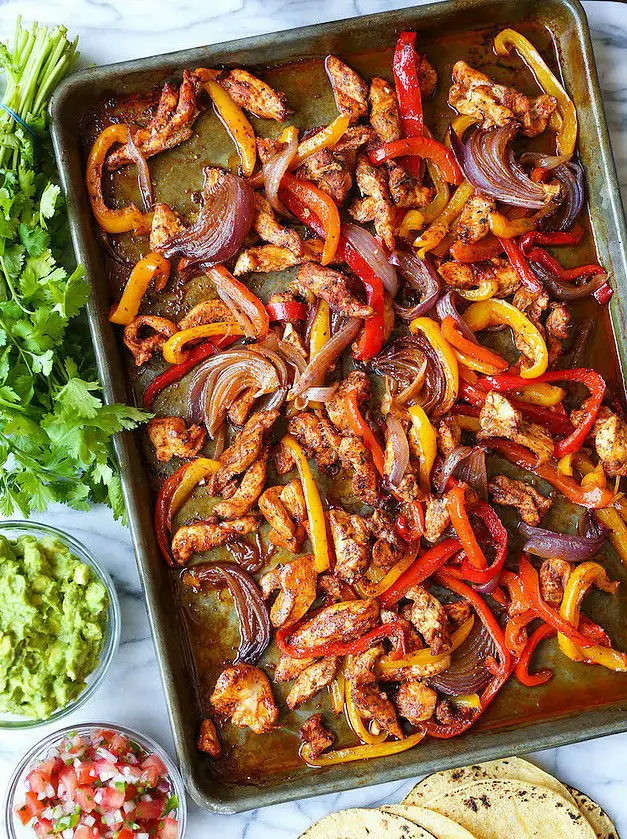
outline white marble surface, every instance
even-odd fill
[[[318,0],[0,0],[0,36],[3,40],[12,32],[16,15],[49,23],[64,22],[80,37],[83,60],[98,63],[117,61],[255,34],[414,4],[409,0],[335,0],[324,4]],[[128,530],[113,522],[107,509],[99,508],[87,513],[58,508],[37,518],[66,530],[85,543],[104,562],[112,574],[122,603],[122,644],[102,689],[71,721],[115,721],[147,732],[172,752],[172,741]],[[399,800],[412,782],[385,785],[268,808],[239,816],[214,816],[191,805],[187,839],[203,839],[218,835],[224,839],[294,839],[314,820],[330,811],[349,806],[371,806]],[[543,752],[532,757],[542,766],[592,796],[612,814],[620,831],[627,838],[627,798],[624,791],[627,774],[627,734]],[[589,2],[585,4],[590,19],[612,140],[626,199],[627,188],[627,5],[616,2]],[[21,755],[50,729],[44,728],[24,733],[0,733],[0,798],[11,772]]]

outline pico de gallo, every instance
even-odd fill
[[[96,730],[92,733],[69,732],[59,745],[51,749],[45,759],[38,762],[26,776],[24,801],[15,811],[24,826],[32,827],[34,834],[41,839],[167,839],[179,839],[179,801],[163,760],[120,732],[108,730]]]

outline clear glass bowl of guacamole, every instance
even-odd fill
[[[80,542],[54,527],[30,521],[2,521],[0,525],[0,729],[25,729],[55,722],[82,706],[100,686],[117,648],[120,631],[120,610],[118,598],[110,576]]]

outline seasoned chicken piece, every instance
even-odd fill
[[[149,244],[151,251],[159,250],[161,246],[174,236],[183,231],[185,227],[179,216],[168,204],[162,203],[156,203],[154,206],[154,213],[151,227]]]
[[[301,727],[299,731],[299,739],[303,745],[303,749],[311,759],[315,759],[323,752],[332,746],[335,740],[335,735],[323,726],[321,713],[316,713],[305,722]]]
[[[301,524],[293,519],[281,497],[286,487],[276,486],[267,489],[259,500],[259,508],[271,527],[269,534],[269,540],[272,544],[286,548],[293,553],[298,553],[304,540],[305,532]],[[298,483],[300,487],[300,481],[293,481]]]
[[[279,711],[273,696],[270,683],[264,671],[248,664],[240,663],[228,667],[221,673],[210,699],[216,712],[230,717],[231,723],[239,727],[249,727],[257,734],[268,732],[274,728],[279,715]]]
[[[311,647],[330,642],[340,642],[351,641],[359,638],[378,624],[379,620],[379,602],[375,599],[344,601],[324,608],[294,632],[289,643],[296,647]]]
[[[241,107],[258,117],[283,122],[290,112],[286,105],[286,97],[284,93],[276,91],[266,83],[246,70],[239,68],[224,70],[218,73],[215,79],[221,86],[225,88],[233,100]]]
[[[523,420],[522,415],[505,397],[495,391],[491,391],[487,395],[486,400],[481,409],[479,418],[482,437],[504,437],[527,447],[538,456],[538,463],[544,463],[552,457],[554,449],[553,439],[548,431],[539,425]]]
[[[274,682],[278,683],[295,680],[299,675],[318,659],[316,658],[303,658],[299,659],[287,654],[282,654],[277,663],[274,674]]]
[[[400,685],[395,700],[396,707],[399,715],[407,719],[409,723],[416,726],[432,717],[437,704],[437,691],[420,681],[407,681]]]
[[[370,107],[370,122],[380,140],[387,143],[401,138],[401,128],[396,93],[392,84],[379,77],[372,77],[369,93]]]
[[[258,388],[253,385],[240,393],[231,404],[227,410],[227,415],[231,423],[236,426],[243,426],[248,418],[255,402],[257,398]]]
[[[451,666],[451,658],[449,654],[427,664],[404,666],[396,666],[392,660],[386,658],[386,664],[385,669],[381,668],[377,668],[376,673],[379,681],[388,682],[402,682],[417,680],[424,680],[443,672]]]
[[[269,244],[252,247],[240,252],[233,270],[233,275],[237,277],[248,273],[268,273],[282,271],[301,264],[309,258],[307,254],[296,256],[290,248]]]
[[[389,192],[395,205],[402,208],[418,208],[426,206],[434,197],[434,188],[420,185],[417,181],[399,161],[392,159],[387,163]]]
[[[354,370],[340,382],[339,386],[333,395],[325,404],[327,414],[334,425],[342,435],[353,435],[352,426],[349,417],[353,415],[351,404],[355,398],[357,405],[369,400],[371,392],[370,385],[367,375],[361,371]]]
[[[371,197],[374,203],[370,204],[373,211],[373,219],[376,231],[390,250],[395,248],[395,214],[385,173],[385,169],[374,167],[365,155],[359,154],[357,158],[356,179],[362,197]],[[357,209],[358,215],[363,213],[358,204]],[[352,216],[352,207],[348,211]]]
[[[569,326],[571,321],[571,317],[569,311],[564,303],[550,303],[550,310],[545,322],[545,326],[549,359],[549,366],[553,367],[564,351],[564,345],[569,336]]]
[[[375,669],[378,661],[384,654],[384,649],[382,645],[377,645],[359,654],[348,656],[344,673],[346,679],[353,685],[376,684],[376,679]]]
[[[336,675],[339,659],[333,655],[318,660],[300,673],[286,698],[286,704],[292,710],[312,698],[321,690],[330,684]]]
[[[214,516],[190,525],[184,525],[177,530],[172,541],[172,553],[176,561],[181,565],[185,565],[194,553],[202,553],[213,549],[241,536],[256,531],[259,526],[259,519],[253,515],[247,515],[241,518],[230,521],[220,521]]]
[[[233,323],[235,322],[232,314],[227,305],[221,300],[217,298],[203,301],[195,306],[179,321],[178,325],[181,330],[192,328],[198,326],[216,322],[222,322]]]
[[[343,205],[352,187],[353,182],[352,173],[352,168],[347,157],[329,149],[321,149],[308,157],[296,171],[296,177],[313,183],[333,198],[338,205]]]
[[[398,535],[394,519],[378,508],[367,521],[368,526],[375,540],[372,550],[372,558],[371,563],[372,567],[381,569],[385,574],[396,563],[407,547]]]
[[[192,127],[199,113],[196,102],[196,86],[193,74],[184,69],[182,83],[178,89],[167,81],[164,85],[156,114],[145,127],[130,127],[134,143],[144,157],[147,158],[178,145],[188,139],[192,133]],[[127,143],[114,150],[107,158],[106,167],[109,172],[135,161],[133,152]]]
[[[204,718],[201,723],[197,744],[198,750],[208,754],[214,758],[219,758],[222,753],[222,748],[220,743],[215,725],[210,718]]]
[[[343,154],[354,151],[366,144],[373,138],[373,131],[370,126],[358,125],[348,126],[348,128],[333,148],[334,154]]]
[[[497,504],[514,507],[518,510],[522,520],[530,526],[538,526],[542,517],[546,514],[553,504],[553,499],[542,495],[531,485],[523,481],[511,479],[503,475],[498,475],[489,483],[488,487],[492,501]]]
[[[292,518],[299,523],[304,523],[307,519],[307,509],[301,482],[300,479],[295,479],[284,485],[280,497],[282,503]]]
[[[449,92],[448,103],[460,113],[474,117],[486,128],[506,125],[512,118],[521,124],[522,133],[530,137],[536,136],[544,131],[552,114],[557,109],[557,102],[554,97],[544,94],[537,98],[531,100],[514,89],[494,83],[488,76],[471,67],[465,61],[461,60],[454,65],[452,73],[453,84]]]
[[[317,578],[313,556],[308,555],[297,558],[288,563],[276,566],[261,577],[260,586],[263,595],[266,599],[279,588],[279,593],[270,610],[270,617],[274,626],[278,627],[296,622],[305,615],[317,596],[316,584]]]
[[[183,418],[176,416],[158,417],[151,420],[146,427],[147,432],[155,451],[156,458],[162,462],[167,462],[173,457],[190,458],[196,456],[205,444],[206,432],[204,428],[193,424],[187,427]]]
[[[540,322],[541,316],[549,304],[549,299],[547,293],[537,293],[530,291],[521,286],[516,292],[512,301],[512,304],[521,311],[538,327],[542,334],[544,334],[544,328]],[[520,346],[517,345],[520,351],[523,352]]]
[[[445,460],[451,452],[460,445],[461,439],[461,430],[454,416],[447,416],[440,420],[437,430],[437,444],[438,450]]]
[[[337,603],[357,598],[351,587],[333,573],[329,572],[325,572],[318,577],[318,592],[323,598],[326,605],[333,603]]]
[[[516,293],[520,288],[520,279],[515,269],[508,260],[500,258],[494,258],[490,260],[490,266],[489,270],[492,277],[498,282],[498,290],[495,294],[495,297],[502,298],[507,298]]]
[[[622,418],[606,409],[599,413],[599,417],[593,426],[593,432],[595,448],[606,474],[610,477],[627,474],[627,425]]]
[[[374,464],[372,456],[363,443],[357,437],[346,437],[341,439],[338,449],[339,459],[344,470],[352,471],[352,490],[355,496],[366,504],[375,507],[381,503],[380,482],[380,476]]]
[[[438,541],[450,525],[450,517],[447,507],[447,501],[446,497],[438,497],[430,495],[427,501],[425,512],[425,531],[424,536],[427,541],[434,543]]]
[[[573,570],[573,566],[567,560],[554,558],[555,559],[545,559],[540,567],[539,576],[540,592],[543,600],[555,608],[559,608],[562,602],[565,588],[569,580]]]
[[[254,507],[262,492],[265,484],[267,471],[267,462],[269,451],[267,447],[261,453],[260,457],[246,470],[238,488],[228,499],[217,503],[213,508],[213,514],[224,519],[236,519],[246,515]]]
[[[363,719],[368,720],[374,720],[380,728],[400,739],[404,737],[403,733],[398,721],[394,707],[385,692],[381,691],[376,684],[353,686],[351,690],[351,695],[356,708]]]
[[[416,66],[418,81],[421,93],[425,97],[431,96],[434,92],[438,82],[437,72],[424,55],[416,52]]]
[[[346,276],[338,271],[312,263],[304,263],[299,269],[297,277],[289,286],[292,290],[305,297],[312,295],[326,300],[330,307],[346,317],[365,318],[370,317],[373,313],[372,307],[360,302],[349,290]]]
[[[489,221],[490,213],[496,210],[496,200],[476,190],[464,206],[455,226],[457,232],[462,242],[468,244],[476,242],[486,236],[490,232]]]
[[[406,597],[412,601],[410,616],[410,621],[424,639],[426,643],[431,649],[431,655],[437,655],[450,651],[451,643],[448,619],[443,606],[438,599],[422,586],[414,586],[406,592]]]
[[[484,279],[497,280],[498,290],[495,296],[502,298],[509,297],[520,288],[520,281],[515,270],[507,260],[495,258],[488,261],[477,263],[470,263],[458,262],[453,260],[443,263],[439,266],[438,271],[448,286],[457,289],[466,289],[477,285]]]
[[[297,257],[302,256],[304,251],[303,241],[296,231],[282,225],[278,220],[270,204],[261,193],[255,192],[255,199],[256,209],[253,221],[253,229],[263,241],[284,248],[288,248]]]
[[[168,339],[178,331],[178,327],[171,321],[165,318],[151,315],[140,315],[124,328],[123,341],[134,357],[136,365],[140,366],[147,362],[157,350],[161,349]]]
[[[279,415],[279,411],[275,409],[271,411],[259,411],[252,415],[242,430],[238,433],[230,447],[225,450],[219,458],[221,466],[214,477],[213,484],[214,493],[218,493],[232,478],[242,473],[259,458],[264,444],[264,435],[269,431]]]
[[[328,419],[309,412],[301,412],[291,417],[288,423],[288,430],[298,441],[308,458],[313,457],[320,469],[328,471],[337,464],[340,438]],[[284,471],[279,470],[282,475],[290,471],[295,466],[292,458],[283,465]]]
[[[349,115],[351,124],[356,123],[361,118],[368,114],[368,86],[359,74],[334,55],[328,55],[325,61],[325,66],[333,91],[337,107],[340,113]]]
[[[444,605],[444,609],[450,623],[455,630],[462,626],[472,615],[472,610],[469,603],[465,600],[459,600],[452,603]]]
[[[332,509],[329,514],[330,527],[335,549],[336,559],[335,573],[347,582],[353,582],[364,573],[368,566],[370,557],[370,530],[367,522],[362,516],[352,515],[341,509]]]

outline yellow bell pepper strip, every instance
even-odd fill
[[[110,322],[121,325],[129,325],[137,315],[143,298],[150,284],[154,280],[155,290],[159,291],[164,288],[168,280],[170,271],[170,262],[157,252],[151,252],[138,262],[133,268],[119,302],[108,318]]]
[[[294,437],[288,434],[282,440],[282,445],[286,446],[292,455],[296,463],[303,489],[307,511],[309,527],[309,535],[312,546],[316,571],[320,573],[327,570],[330,566],[329,550],[324,512],[318,489],[312,474],[306,457],[301,447]]]
[[[542,382],[533,382],[516,392],[516,398],[520,401],[530,404],[546,407],[554,407],[561,403],[567,393],[563,388],[550,384]]]
[[[494,278],[482,277],[479,282],[476,288],[472,288],[456,289],[456,292],[465,299],[474,302],[478,302],[491,299],[496,295],[499,289],[498,283]]]
[[[520,376],[525,379],[537,378],[546,371],[548,364],[548,352],[545,341],[536,326],[518,309],[511,304],[501,299],[492,299],[472,304],[463,315],[464,320],[473,332],[480,331],[489,327],[503,324],[507,325],[524,340],[524,345],[529,348],[531,355],[530,359],[525,358],[521,368]]]
[[[466,367],[483,373],[487,371],[498,372],[503,372],[510,366],[503,358],[490,350],[464,337],[461,333],[453,317],[446,316],[441,324],[442,335],[453,347],[458,357]]]
[[[573,467],[572,463],[573,457],[573,453],[569,453],[558,460],[557,467],[558,472],[564,475],[572,477],[573,475]]]
[[[425,734],[420,731],[401,740],[387,741],[378,745],[361,745],[343,748],[321,754],[314,758],[310,753],[307,743],[302,745],[299,752],[300,756],[308,766],[316,768],[330,766],[353,761],[393,755],[411,749],[424,739]]]
[[[547,214],[548,210],[554,209],[555,204],[549,204],[548,209],[541,209],[534,214],[526,217],[514,219],[509,219],[501,213],[497,211],[492,211],[489,215],[489,225],[491,233],[500,239],[511,239],[528,233],[532,231],[536,230],[541,219]]]
[[[388,735],[384,730],[377,734],[372,734],[365,726],[352,698],[351,681],[345,680],[345,704],[346,716],[350,726],[353,731],[362,742],[369,745],[377,745],[385,741]],[[348,659],[350,663],[351,658],[349,655]]]
[[[423,213],[419,210],[414,209],[406,212],[399,227],[398,235],[402,238],[410,238],[413,231],[422,230],[425,225],[425,221]]]
[[[305,159],[321,150],[334,148],[346,131],[349,125],[350,119],[348,114],[342,114],[326,126],[311,136],[303,140],[299,143],[296,155],[289,168],[294,169],[301,165]]]
[[[329,687],[331,705],[334,712],[338,715],[342,713],[344,708],[346,682],[343,670],[343,663],[341,663],[334,679]]]
[[[410,322],[410,330],[411,334],[423,333],[437,354],[443,371],[446,385],[444,397],[434,412],[434,415],[440,416],[446,413],[458,398],[459,388],[459,368],[456,356],[452,348],[442,336],[439,324],[431,318],[425,317],[419,317]]]
[[[450,198],[450,186],[437,165],[434,161],[429,160],[427,163],[427,168],[436,191],[434,198],[429,204],[422,208],[419,212],[423,220],[423,224],[429,224],[437,218],[445,210]]]
[[[93,213],[98,223],[108,233],[120,233],[134,230],[139,233],[145,233],[149,231],[152,217],[152,213],[143,214],[136,205],[132,204],[120,209],[112,209],[105,204],[102,188],[102,174],[107,153],[112,146],[117,143],[125,144],[130,141],[129,127],[125,124],[117,124],[109,126],[102,131],[96,139],[90,151],[87,163],[86,174],[86,182],[89,199]]]
[[[581,482],[581,486],[587,489],[593,487],[597,487],[601,489],[605,489],[607,485],[607,479],[601,462],[599,462],[594,469],[582,477]]]
[[[473,694],[459,695],[450,697],[451,701],[456,707],[471,708],[479,710],[482,708],[480,696],[474,692]]]
[[[415,561],[417,554],[417,549],[415,550],[410,550],[402,556],[388,572],[377,582],[373,582],[368,579],[368,573],[359,581],[353,584],[353,586],[363,598],[371,598],[378,597],[388,590]]]
[[[300,221],[311,226],[315,221],[311,219],[311,213],[315,216],[318,223],[316,227],[322,226],[325,238],[321,261],[322,265],[328,265],[335,256],[340,240],[340,218],[337,206],[329,195],[308,181],[297,179],[287,171],[282,179],[279,196],[285,205]]]
[[[382,674],[392,671],[396,671],[400,668],[412,666],[424,666],[431,664],[439,663],[445,660],[467,639],[474,624],[474,616],[470,616],[451,636],[451,647],[449,651],[432,656],[431,648],[427,647],[421,649],[413,652],[401,658],[394,659],[387,655],[380,658],[376,666],[376,672]]]
[[[477,122],[476,118],[470,115],[460,114],[453,119],[451,123],[451,128],[460,139],[463,139],[464,132]],[[447,138],[445,139],[445,143],[450,149],[450,141],[447,133]]]
[[[251,176],[255,167],[257,152],[255,133],[251,124],[241,108],[221,85],[211,78],[203,78],[203,69],[198,69],[194,72],[201,78],[203,84],[213,103],[216,112],[225,127],[236,147],[240,158],[242,173],[245,177]]]
[[[189,328],[176,333],[166,341],[162,350],[164,360],[172,364],[179,364],[184,362],[188,359],[190,351],[188,345],[192,342],[218,335],[243,335],[243,330],[239,325],[233,322],[215,322]]]
[[[577,116],[575,106],[562,85],[551,71],[535,48],[527,38],[517,31],[510,29],[504,29],[496,37],[494,43],[495,49],[498,55],[503,56],[509,55],[513,47],[533,73],[536,79],[545,92],[557,100],[562,123],[557,134],[556,140],[558,155],[573,155],[577,138]]]
[[[602,509],[593,510],[595,517],[608,531],[608,537],[613,547],[623,564],[627,567],[627,525],[624,518],[627,514],[625,498],[614,499],[613,506],[608,506]],[[594,470],[594,464],[580,451],[571,456],[575,459],[575,466],[584,476]]]
[[[437,453],[437,436],[434,428],[422,407],[417,404],[409,408],[409,413],[413,429],[420,445],[419,473],[420,486],[424,493],[429,493],[431,484],[431,473]]]
[[[311,325],[309,340],[309,351],[310,359],[314,358],[322,349],[329,339],[331,330],[330,319],[330,310],[328,304],[325,300],[319,299],[317,310]]]
[[[179,567],[172,557],[169,536],[173,518],[196,487],[219,469],[220,465],[218,461],[202,457],[186,463],[164,481],[159,493],[155,510],[154,523],[159,548],[166,562],[172,567]]]
[[[560,610],[560,615],[575,627],[579,627],[580,613],[580,606],[583,598],[589,589],[593,585],[609,593],[614,593],[619,585],[618,581],[612,582],[608,578],[606,570],[597,562],[585,562],[578,565],[572,573],[566,586]],[[596,663],[614,671],[623,672],[627,671],[627,655],[611,648],[599,645],[581,648],[562,633],[558,633],[558,641],[560,648],[565,655],[575,661],[584,661]]]
[[[463,181],[457,189],[440,214],[433,220],[431,224],[414,243],[415,247],[419,248],[419,255],[422,259],[425,253],[436,247],[447,234],[451,225],[460,214],[465,205],[474,192],[474,187],[467,181]]]

